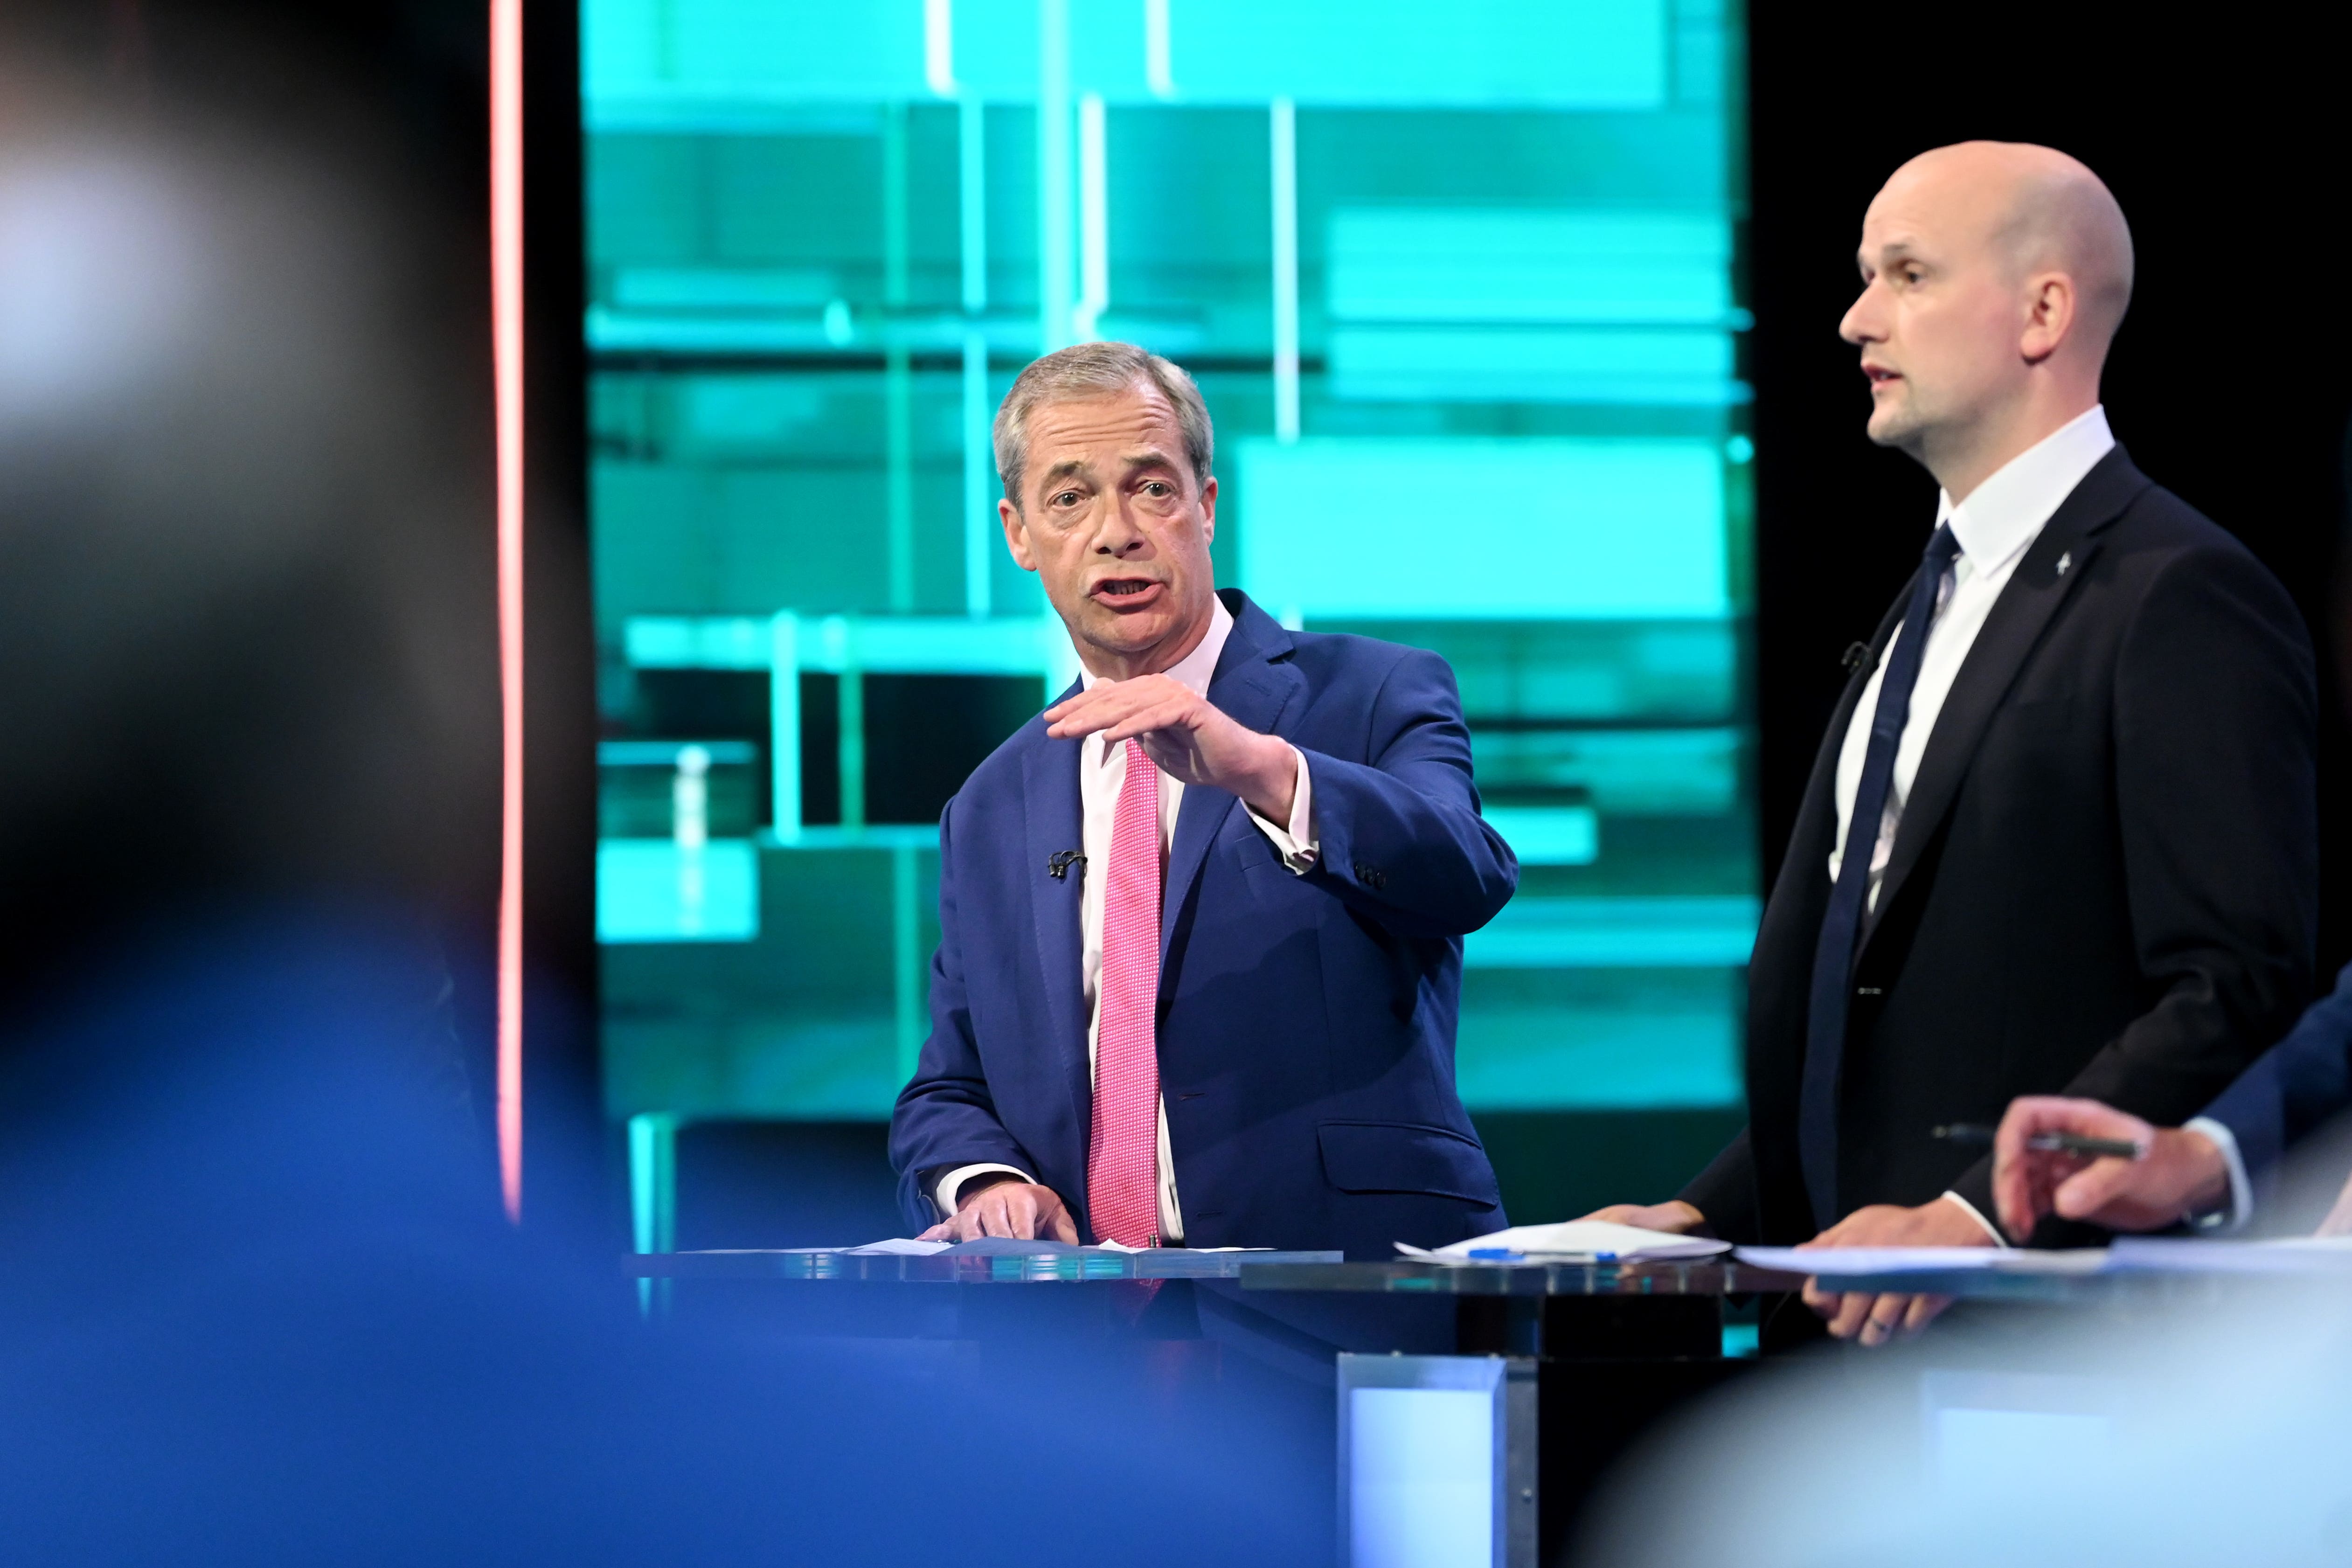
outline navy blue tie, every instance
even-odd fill
[[[1800,1160],[1818,1232],[1842,1217],[1837,1205],[1838,1128],[1843,1056],[1846,1037],[1852,965],[1895,763],[1941,584],[1959,549],[1948,526],[1937,527],[1914,583],[1899,637],[1887,658],[1848,824],[1841,864],[1822,924],[1812,973],[1799,1118]]]

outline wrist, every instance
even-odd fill
[[[992,1187],[1008,1183],[1017,1183],[1024,1179],[1013,1173],[1004,1171],[990,1171],[977,1173],[966,1179],[957,1192],[956,1206],[959,1213],[969,1206],[977,1196]]]
[[[1249,774],[1241,792],[1244,803],[1260,816],[1277,824],[1287,823],[1296,796],[1298,757],[1289,743],[1274,735],[1258,735]]]
[[[2159,1146],[2169,1142],[2182,1163],[2184,1175],[2190,1183],[2182,1199],[2184,1213],[2193,1215],[2212,1213],[2230,1207],[2232,1198],[2227,1161],[2220,1146],[2210,1138],[2193,1129],[2169,1129],[2158,1131],[2155,1142]]]

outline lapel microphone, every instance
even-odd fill
[[[1064,850],[1054,854],[1049,858],[1046,868],[1050,876],[1057,881],[1066,879],[1068,871],[1074,864],[1082,868],[1087,858],[1081,852],[1076,850]]]

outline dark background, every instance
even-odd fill
[[[1868,403],[1855,350],[1837,340],[1836,324],[1859,287],[1853,259],[1863,210],[1892,168],[1922,149],[1970,138],[2040,142],[2079,156],[2107,181],[2132,224],[2137,258],[2136,297],[2111,358],[2104,398],[2116,436],[2147,473],[2243,539],[2302,606],[2322,654],[2323,974],[2352,956],[2346,817],[2331,806],[2348,763],[2340,642],[2331,634],[2346,519],[2345,446],[2352,403],[2352,317],[2334,301],[2332,250],[2348,145],[2343,55],[2314,7],[2168,14],[2153,8],[2055,5],[1912,8],[1765,3],[1750,14],[1752,174],[1748,273],[1757,326],[1748,342],[1758,451],[1758,660],[1762,822],[1768,876],[1775,872],[1830,711],[1843,683],[1841,651],[1869,634],[1916,562],[1935,514],[1935,483],[1901,454],[1872,447],[1863,433]]]
[[[1902,9],[1781,0],[1748,15],[1752,187],[1746,262],[1757,326],[1745,345],[1756,398],[1759,773],[1765,866],[1773,874],[1843,676],[1839,654],[1870,630],[1911,569],[1933,516],[1934,484],[1906,458],[1867,443],[1864,384],[1835,325],[1856,289],[1853,254],[1863,208],[1891,169],[1921,149],[1974,136],[2042,142],[2079,155],[2109,182],[2132,222],[2138,250],[2137,295],[2115,352],[2105,398],[2117,435],[2147,471],[2242,537],[2292,591],[2313,626],[2322,662],[2323,976],[2352,954],[2351,844],[2333,801],[2351,754],[2336,619],[2352,383],[2352,330],[2331,241],[2351,145],[2340,49],[2315,11],[2168,14],[2143,7],[2041,5]],[[533,1200],[622,1215],[617,1151],[595,1111],[593,709],[585,534],[576,5],[533,0],[527,5],[531,465],[529,941],[536,976],[528,1063]],[[88,0],[17,10],[9,30],[39,40],[98,96],[263,101],[286,129],[365,123],[451,212],[482,214],[487,205],[485,8],[479,0]],[[681,1146],[682,1245],[779,1245],[897,1229],[877,1127],[690,1129]],[[1561,1217],[1603,1201],[1664,1197],[1737,1123],[1723,1112],[1482,1116],[1509,1204],[1526,1219]],[[457,942],[479,1094],[488,1104],[490,910]],[[467,258],[482,302],[487,375],[487,252]]]

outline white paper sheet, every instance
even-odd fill
[[[829,1253],[850,1255],[903,1256],[929,1256],[944,1250],[952,1244],[941,1241],[929,1241],[908,1238],[892,1238],[853,1247],[796,1247],[775,1249],[782,1252],[804,1254]],[[720,1251],[742,1251],[765,1249],[711,1249]]]
[[[1596,1221],[1575,1221],[1545,1225],[1516,1226],[1431,1250],[1396,1242],[1398,1251],[1414,1259],[1460,1265],[1485,1265],[1524,1258],[1528,1260],[1655,1261],[1693,1259],[1718,1255],[1730,1249],[1729,1243]]]

